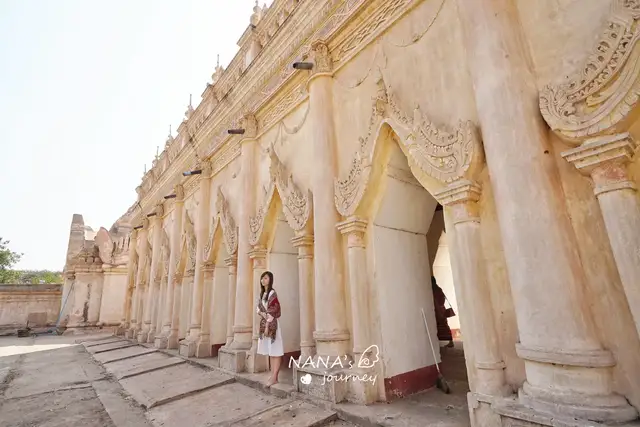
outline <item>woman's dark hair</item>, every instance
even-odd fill
[[[269,271],[265,271],[260,277],[260,284],[261,288],[260,299],[263,299],[263,296],[265,292],[265,288],[262,284],[262,279],[263,277],[267,276],[269,277],[269,281],[267,295],[268,296],[270,291],[273,289],[273,283],[274,279],[273,278],[273,274]]]
[[[438,289],[440,287],[437,284],[436,278],[433,276],[431,276],[432,288],[434,291]]]

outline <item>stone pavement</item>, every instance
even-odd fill
[[[263,426],[298,427],[321,426],[382,426],[391,427],[436,425],[444,427],[460,427],[469,425],[464,382],[449,381],[455,392],[448,396],[434,389],[391,404],[379,404],[366,406],[347,404],[334,405],[297,394],[286,371],[281,379],[283,383],[270,388],[264,386],[265,374],[236,374],[216,368],[215,359],[189,359],[181,357],[175,351],[157,350],[148,345],[141,345],[109,335],[79,338],[70,337],[0,338],[0,427],[63,426],[79,427],[106,426],[122,427]]]
[[[188,363],[183,359],[109,337],[102,336],[95,338],[85,338],[82,345],[75,344],[74,337],[0,338],[0,427],[157,427],[238,426],[267,427],[351,426],[351,424],[338,420],[336,412],[317,407],[307,402],[270,395],[237,382],[232,376],[203,366]]]

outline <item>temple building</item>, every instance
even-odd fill
[[[217,357],[220,368],[236,372],[268,371],[268,358],[257,354],[259,276],[266,270],[273,272],[282,308],[281,324],[286,357],[299,361],[369,360],[367,365],[327,368],[312,362],[293,369],[296,390],[327,401],[365,404],[400,399],[434,386],[447,349],[436,344],[435,358],[428,341],[437,335],[431,279],[434,274],[457,313],[466,366],[470,420],[473,426],[569,426],[625,423],[637,420],[640,403],[640,165],[638,158],[640,73],[640,0],[274,0],[270,7],[256,7],[234,58],[225,69],[218,65],[197,106],[188,105],[185,117],[137,186],[138,200],[109,231],[102,229],[93,237],[80,218],[73,219],[63,298],[70,297],[62,317],[68,330],[114,324],[118,334],[195,358]],[[378,382],[300,382],[300,378],[347,372],[377,376]]]

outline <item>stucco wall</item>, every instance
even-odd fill
[[[38,326],[55,325],[58,318],[61,303],[62,289],[62,285],[58,284],[19,285],[3,284],[0,287],[0,330],[24,327],[29,319],[30,326]]]

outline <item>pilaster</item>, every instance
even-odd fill
[[[315,356],[315,343],[313,338],[314,324],[314,258],[313,254],[314,236],[306,232],[299,232],[297,236],[291,239],[292,245],[298,249],[299,296],[301,353],[300,360],[303,361],[311,357]]]
[[[263,372],[268,370],[268,357],[257,353],[258,347],[259,332],[260,318],[255,309],[257,306],[261,290],[260,277],[267,269],[266,265],[267,249],[261,246],[254,246],[252,250],[249,252],[249,256],[252,261],[253,267],[253,287],[252,292],[253,296],[252,300],[254,304],[253,308],[252,345],[247,358],[247,368],[248,372],[253,373]]]
[[[639,145],[628,132],[619,134],[597,137],[586,140],[580,147],[563,152],[562,156],[583,174],[591,178],[594,188],[594,193],[599,203],[621,280],[637,330],[640,334],[640,199],[637,192],[637,187],[629,175],[628,167]]]
[[[341,240],[340,234],[335,227],[339,219],[334,200],[334,179],[337,174],[336,141],[333,107],[333,80],[331,56],[327,44],[320,40],[311,43],[314,68],[308,83],[313,152],[315,163],[312,174],[314,232],[315,304],[322,303],[322,309],[315,308],[315,330],[313,335],[316,342],[318,356],[341,357],[347,354],[350,336],[347,326]]]

